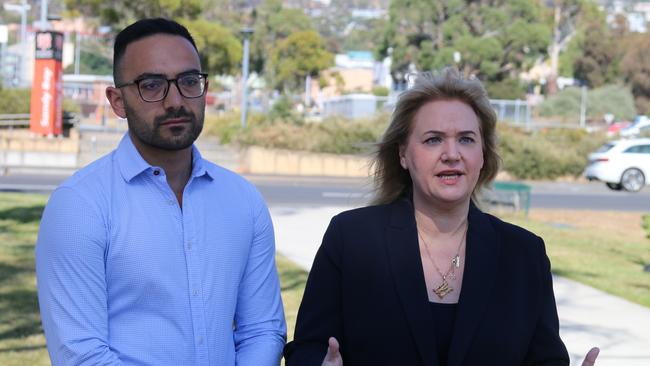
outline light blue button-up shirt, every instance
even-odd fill
[[[76,173],[53,192],[43,214],[36,249],[36,267],[40,310],[49,352],[53,365],[278,365],[285,340],[286,329],[275,261],[273,228],[268,209],[255,187],[238,175],[202,159],[194,146],[192,175],[183,192],[182,209],[168,184],[162,168],[150,165],[140,156],[127,133],[115,151]]]

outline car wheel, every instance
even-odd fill
[[[623,188],[621,184],[617,183],[606,183],[606,186],[612,190],[619,191]]]
[[[631,168],[624,171],[621,178],[621,185],[626,191],[635,192],[639,191],[645,184],[645,178],[642,172],[635,168]]]

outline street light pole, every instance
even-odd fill
[[[81,43],[81,36],[79,31],[77,31],[75,35],[75,59],[74,74],[77,75],[80,73],[80,59],[81,49],[80,51]]]
[[[241,127],[245,129],[247,122],[248,95],[248,88],[247,83],[249,71],[249,36],[253,33],[253,29],[249,28],[243,28],[241,31],[244,37],[243,51],[242,70],[242,91],[241,114]]]
[[[39,28],[43,31],[48,29],[47,15],[48,13],[48,1],[46,0],[41,0],[40,15],[40,26]]]
[[[16,74],[18,77],[18,84],[22,83],[22,66],[27,58],[27,11],[31,9],[31,5],[27,4],[27,0],[23,0],[21,5],[11,4],[4,4],[4,9],[8,11],[14,11],[20,13],[21,18],[20,39],[20,59],[16,66],[17,67]]]

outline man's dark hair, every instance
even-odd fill
[[[127,46],[131,43],[146,37],[158,34],[168,34],[182,37],[188,40],[198,52],[194,39],[186,28],[182,25],[172,20],[161,18],[149,18],[140,20],[128,26],[117,34],[114,45],[113,64],[113,76],[115,84],[121,83],[119,70],[121,60],[126,50]]]

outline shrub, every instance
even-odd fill
[[[383,86],[374,86],[372,89],[372,94],[376,96],[382,97],[386,97],[389,95],[390,91],[389,89]]]
[[[6,89],[0,88],[0,114],[29,114],[30,112],[31,89]],[[65,98],[64,98],[62,106],[64,111],[74,113],[78,113],[81,109],[79,105],[75,101]]]
[[[218,136],[222,142],[246,146],[252,145],[272,148],[341,154],[355,154],[371,152],[374,143],[378,141],[387,126],[389,119],[388,113],[379,114],[370,118],[353,120],[337,117],[331,117],[316,123],[296,123],[280,120],[274,121],[262,114],[252,114],[249,119],[248,127],[242,131],[238,113],[229,113],[219,116],[207,116],[203,134]],[[590,134],[580,129],[552,129],[530,132],[506,125],[498,124],[499,151],[503,159],[503,169],[518,179],[552,179],[564,176],[579,176],[586,166],[588,154],[604,143],[606,137],[602,134]]]
[[[568,121],[569,119],[578,120],[580,113],[580,104],[581,92],[579,88],[566,88],[555,95],[549,97],[537,107],[537,113],[542,117],[554,117],[559,119],[564,122]]]
[[[245,130],[240,129],[239,114],[235,113],[231,113],[221,116],[210,116],[205,119],[204,134],[218,136],[222,144],[233,143],[243,146],[249,146],[253,145],[271,148],[342,154],[353,154],[367,152],[372,144],[377,141],[387,126],[388,120],[388,114],[380,114],[371,118],[356,120],[349,120],[338,117],[331,117],[317,123],[296,123],[292,121],[280,120],[273,120],[260,114],[251,115],[248,126]]]
[[[30,105],[31,89],[4,89],[0,88],[0,110],[2,114],[25,114],[30,113]]]
[[[647,239],[650,239],[650,214],[644,214],[642,217],[642,228],[645,230]]]
[[[578,176],[583,172],[587,162],[588,153],[604,142],[604,136],[589,134],[582,130],[570,129],[554,129],[544,130],[532,133],[506,126],[499,126],[499,143],[500,153],[503,159],[503,169],[519,179],[553,179],[563,176]]]
[[[282,121],[296,123],[302,123],[303,120],[294,109],[292,101],[288,96],[284,95],[278,98],[272,106],[269,114],[269,118],[271,122],[275,122]]]
[[[525,97],[526,88],[519,80],[515,79],[508,79],[498,82],[490,82],[486,83],[486,90],[491,99],[509,99],[507,100],[521,99]]]
[[[587,91],[587,118],[595,120],[601,120],[605,114],[610,113],[614,115],[616,119],[632,119],[636,114],[634,103],[634,99],[629,89],[623,86],[615,85],[607,85],[600,88]],[[537,113],[542,117],[546,117],[559,118],[562,122],[573,121],[578,121],[580,114],[580,107],[582,95],[581,89],[576,87],[566,88],[557,94],[549,97],[545,101],[538,106]]]

